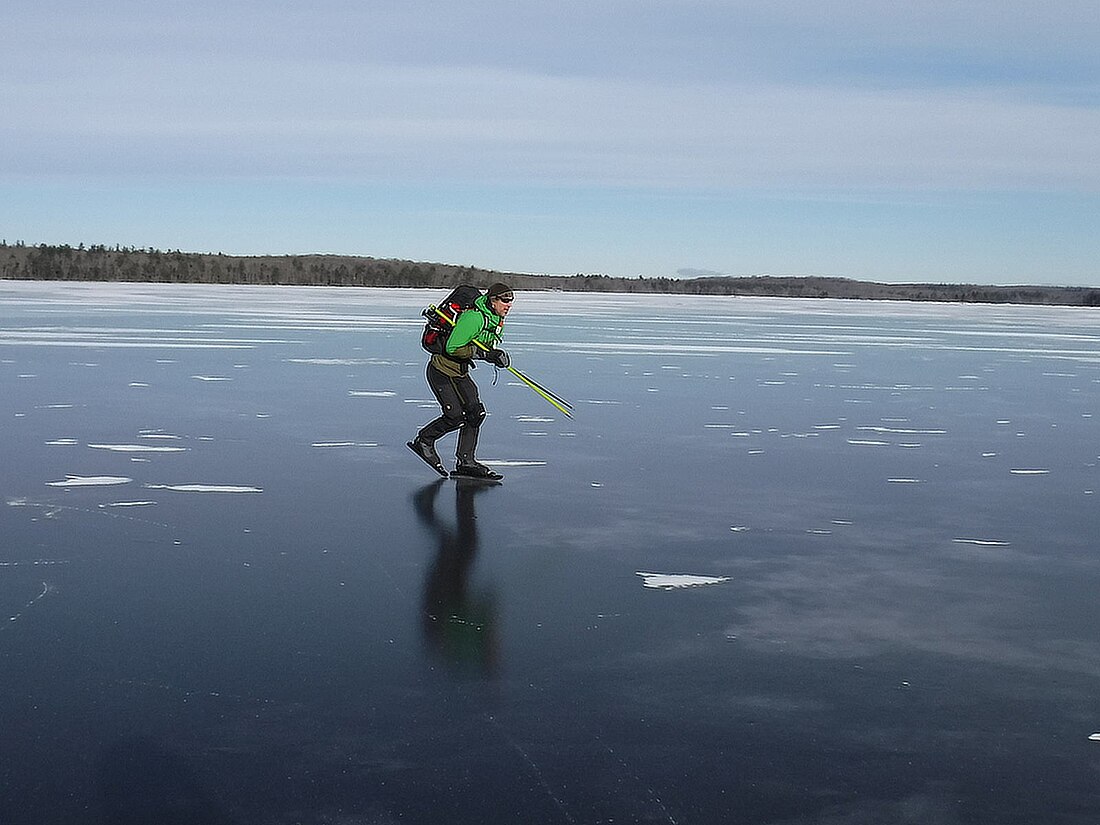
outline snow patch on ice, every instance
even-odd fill
[[[227,382],[232,380],[231,378],[223,376],[192,375],[191,378],[197,380],[207,382]]]
[[[946,430],[940,429],[918,429],[896,428],[873,426],[861,426],[856,428],[861,431],[867,431],[879,433],[898,434],[946,434]]]
[[[392,397],[396,396],[396,392],[385,390],[381,391],[359,390],[349,390],[348,395],[352,397]]]
[[[134,481],[130,478],[114,476],[77,476],[66,474],[66,480],[47,482],[47,486],[60,487],[103,486],[109,486],[125,484]]]
[[[337,358],[291,358],[283,360],[287,363],[326,366],[360,366],[386,364],[393,363],[376,359],[359,359]]]
[[[990,539],[968,538],[952,538],[953,543],[981,546],[1000,547],[1006,547],[1011,545],[1008,541]]]
[[[171,485],[153,484],[145,484],[144,487],[148,489],[159,489],[180,492],[221,493],[262,493],[262,488],[251,486],[194,484]]]
[[[673,574],[636,571],[636,575],[643,577],[643,586],[647,588],[668,590],[717,584],[729,581],[729,577],[723,577],[703,576],[691,574]]]
[[[131,453],[137,453],[156,452],[160,453],[179,452],[187,451],[190,448],[175,446],[133,445],[127,444],[88,444],[88,448],[98,449],[116,452]]]

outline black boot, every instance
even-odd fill
[[[427,464],[433,468],[440,476],[447,477],[448,473],[432,444],[424,441],[417,437],[413,441],[407,442],[407,446],[412,451]]]
[[[457,462],[454,471],[450,474],[454,477],[465,477],[496,481],[502,479],[503,475],[495,471],[489,467],[476,461],[475,459],[460,459]]]

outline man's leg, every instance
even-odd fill
[[[464,421],[461,398],[454,380],[433,369],[429,363],[426,373],[427,382],[441,407],[441,415],[420,429],[413,441],[408,442],[407,446],[441,475],[446,476],[447,472],[435,449],[434,444],[437,439],[450,432],[463,426]]]
[[[456,387],[462,400],[464,422],[459,433],[456,455],[455,475],[495,480],[502,479],[502,475],[477,461],[475,456],[481,424],[486,416],[485,408],[480,401],[476,384],[470,377],[466,376],[456,382]]]

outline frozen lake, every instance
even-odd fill
[[[437,410],[424,381],[418,314],[440,291],[28,283],[0,282],[0,821],[5,825],[109,823],[834,823],[1095,823],[1100,817],[1100,471],[1100,314],[1097,310],[856,302],[519,293],[505,339],[515,365],[574,403],[571,422],[506,372],[475,371],[488,412],[479,456],[507,475],[501,487],[439,481],[404,445]],[[439,443],[449,461],[455,437]]]

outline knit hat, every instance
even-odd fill
[[[486,292],[486,296],[490,299],[501,297],[513,297],[513,291],[511,287],[506,284],[498,282],[491,285]]]

